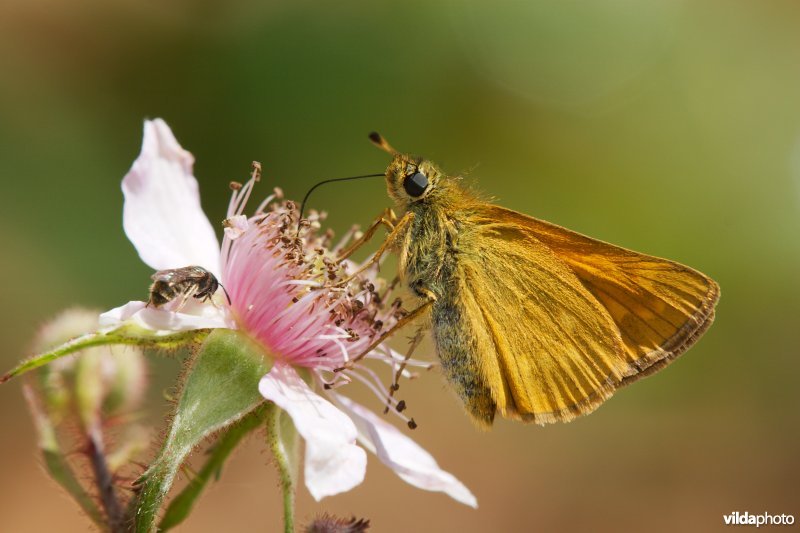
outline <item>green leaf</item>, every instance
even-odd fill
[[[55,430],[50,420],[39,404],[35,394],[30,386],[25,385],[23,391],[33,417],[38,436],[38,445],[42,453],[45,467],[51,477],[65,490],[71,495],[86,514],[103,532],[108,530],[106,518],[96,505],[94,499],[90,496],[77,479],[58,443]]]
[[[192,330],[168,334],[164,334],[134,326],[126,325],[109,332],[99,332],[83,335],[63,344],[56,348],[23,361],[13,369],[0,378],[0,384],[63,357],[88,348],[106,345],[137,345],[145,348],[176,349],[202,340],[211,330]]]
[[[155,530],[157,515],[181,465],[193,449],[210,435],[227,427],[257,409],[264,401],[257,389],[259,381],[270,369],[271,361],[265,361],[263,348],[244,334],[231,330],[217,329],[211,333],[191,360],[168,434],[156,459],[137,482],[141,486],[134,518],[136,532],[147,533]]]
[[[167,531],[181,523],[189,514],[193,507],[196,500],[211,479],[217,480],[223,465],[231,453],[244,437],[263,423],[266,413],[266,406],[262,406],[226,430],[215,443],[209,453],[208,458],[202,468],[183,490],[171,501],[159,525],[159,530]]]
[[[297,431],[290,417],[287,413],[270,402],[267,417],[267,437],[268,443],[275,459],[281,481],[284,509],[284,528],[286,533],[292,533],[294,529],[294,515],[295,497],[299,467],[299,439]]]

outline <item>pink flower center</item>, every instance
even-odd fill
[[[319,233],[321,215],[312,211],[306,220],[299,221],[295,203],[283,200],[279,189],[261,203],[253,216],[247,217],[242,213],[258,177],[254,177],[242,186],[234,183],[222,247],[222,281],[230,297],[232,314],[238,326],[259,341],[277,361],[310,369],[325,388],[333,388],[358,379],[384,401],[389,401],[398,415],[408,422],[401,413],[404,404],[390,397],[389,391],[373,371],[360,364],[336,373],[345,363],[359,356],[384,332],[393,326],[402,315],[401,301],[392,294],[393,287],[377,276],[374,268],[344,285],[348,269],[352,271],[356,266],[347,261],[339,263],[335,257],[353,236],[353,229],[331,250],[332,232]],[[365,357],[390,364],[393,376],[404,357],[382,343]],[[429,363],[409,359],[408,366],[430,367]],[[403,371],[406,377],[413,376],[409,371]],[[322,378],[323,371],[330,379]]]
[[[318,235],[320,215],[313,213],[301,223],[298,231],[297,211],[293,202],[281,201],[279,191],[265,200],[253,216],[248,218],[241,214],[256,180],[252,179],[234,193],[229,211],[222,248],[222,271],[223,281],[231,299],[231,307],[239,326],[254,336],[275,356],[294,365],[332,370],[367,348],[377,335],[394,324],[398,318],[399,306],[384,306],[389,290],[380,295],[378,287],[386,286],[382,279],[367,275],[344,286],[339,285],[346,275],[344,268],[335,262],[334,253],[328,250],[332,234]]]

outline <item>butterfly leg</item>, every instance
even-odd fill
[[[387,285],[382,294],[380,294],[380,301],[386,301],[387,297],[393,292],[400,281],[400,276],[396,275],[388,285]]]
[[[371,239],[381,225],[386,226],[390,232],[394,229],[398,219],[392,209],[388,208],[376,218],[364,234],[347,247],[348,248],[337,257],[337,262],[340,262],[348,258],[357,250]]]
[[[375,253],[369,260],[352,274],[343,280],[333,286],[345,286],[360,274],[368,269],[380,260],[384,253],[392,247],[398,239],[405,235],[410,225],[414,218],[413,212],[408,212],[400,219]]]
[[[435,294],[429,292],[426,301],[410,312],[401,318],[388,330],[382,334],[366,349],[360,354],[346,362],[342,367],[334,369],[335,372],[351,368],[358,362],[397,331],[423,314],[428,311],[436,300]]]
[[[384,411],[384,414],[388,413],[394,393],[399,389],[399,380],[406,367],[408,361],[412,356],[414,352],[421,342],[424,336],[424,327],[419,327],[417,331],[410,341],[408,349],[403,360],[400,364],[394,375],[392,383],[389,388],[389,393]],[[397,408],[399,412],[404,408],[405,404],[398,403]]]

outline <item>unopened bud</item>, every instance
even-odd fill
[[[346,519],[336,517],[327,513],[325,513],[314,519],[305,529],[305,533],[362,533],[368,530],[371,522],[367,519],[361,519],[354,517]]]
[[[139,403],[145,390],[146,368],[142,351],[136,347],[114,348],[107,346],[88,349],[73,356],[55,361],[39,371],[39,389],[43,403],[56,424],[67,415],[69,410],[74,408],[83,425],[87,428],[98,424],[101,417],[110,417],[132,408]],[[43,327],[35,339],[33,349],[37,352],[42,352],[98,329],[98,312],[77,308],[64,311]]]

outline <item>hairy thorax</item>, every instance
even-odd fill
[[[456,267],[458,251],[457,245],[459,224],[456,216],[451,212],[430,209],[426,202],[422,201],[409,206],[409,211],[413,212],[414,218],[407,234],[404,248],[405,252],[401,258],[401,271],[408,286],[416,295],[422,297],[429,291],[438,299],[446,296],[448,285],[452,282]]]

